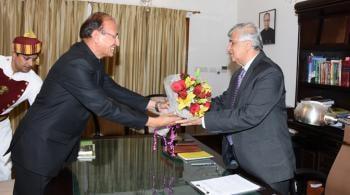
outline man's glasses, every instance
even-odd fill
[[[107,32],[103,29],[100,30],[100,31],[102,35],[106,35],[110,36],[114,39],[118,39],[119,38],[119,34],[118,33],[115,35],[112,34]]]

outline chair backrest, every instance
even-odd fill
[[[343,144],[342,145],[333,164],[326,181],[325,195],[345,195],[350,194],[350,183],[348,179],[349,179],[350,171],[350,125],[346,125],[344,132]]]

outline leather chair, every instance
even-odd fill
[[[291,191],[291,194],[297,194],[295,195],[305,194],[306,182],[311,180],[318,181],[324,185],[325,182],[324,195],[350,195],[350,183],[348,182],[348,178],[350,174],[350,125],[346,125],[344,132],[344,136],[342,145],[338,153],[329,173],[327,177],[323,174],[319,172],[315,171],[305,170],[300,169],[296,172]],[[321,193],[314,192],[313,195],[319,194],[323,194],[323,192],[317,191]]]
[[[344,194],[342,195],[350,194],[350,184],[348,178],[349,180],[350,170],[350,125],[346,125],[344,132],[344,136],[342,145],[333,164],[326,181],[325,194],[328,195],[337,195]]]

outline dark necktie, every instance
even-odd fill
[[[239,71],[238,69],[239,73],[238,75],[234,80],[234,92],[233,92],[231,105],[232,107],[236,99],[239,88],[244,76],[246,71],[242,68]]]
[[[238,91],[244,76],[246,72],[242,67],[239,71],[238,69],[239,73],[238,75],[234,80],[234,92],[233,92],[231,105],[233,108],[233,106],[235,102]],[[233,143],[232,136],[231,134],[229,135],[226,136],[226,137],[230,145],[234,144]]]

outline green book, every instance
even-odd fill
[[[90,160],[95,159],[96,155],[95,154],[95,145],[92,140],[82,140],[80,143],[80,149],[78,153],[78,160]]]

